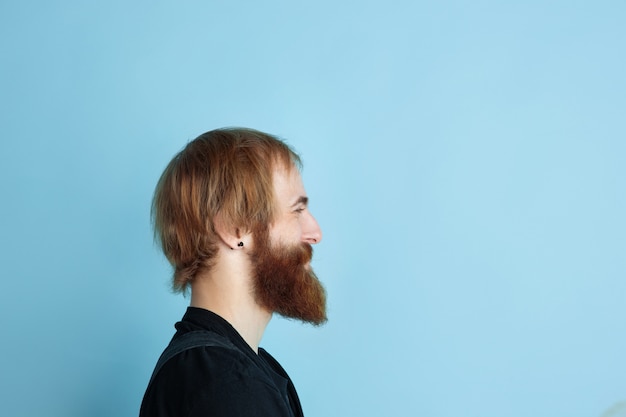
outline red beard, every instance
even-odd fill
[[[316,325],[321,325],[327,321],[326,312],[326,291],[312,269],[307,266],[312,258],[313,249],[311,245],[307,244],[292,246],[279,245],[273,246],[269,240],[269,233],[261,232],[255,235],[255,249],[250,253],[254,274],[254,290],[257,302],[262,306],[287,318],[292,318]]]

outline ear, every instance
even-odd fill
[[[225,220],[223,215],[220,213],[215,217],[214,226],[216,232],[224,244],[233,250],[240,250],[246,248],[252,241],[250,233],[244,231],[240,228],[233,225]]]

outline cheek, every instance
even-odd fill
[[[270,238],[272,242],[281,242],[290,243],[296,241],[298,241],[301,235],[302,225],[299,219],[294,218],[277,224],[276,224],[271,228],[270,233]]]
[[[303,226],[302,222],[298,219],[294,219],[282,227],[280,235],[276,237],[284,242],[290,244],[296,243],[300,242],[302,235]]]

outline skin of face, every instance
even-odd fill
[[[273,244],[294,245],[299,243],[316,244],[322,240],[322,232],[316,220],[309,210],[308,205],[308,199],[299,170],[294,169],[276,168],[273,179],[275,195],[276,215],[275,220],[270,228],[270,239]]]

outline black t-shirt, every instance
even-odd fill
[[[177,330],[173,340],[193,331],[209,331],[225,338],[234,345],[235,349],[219,346],[203,346],[186,350],[166,362],[149,385],[144,396],[140,412],[140,417],[281,417],[302,417],[303,413],[294,385],[285,371],[271,355],[260,347],[258,356],[231,325],[217,314],[204,309],[189,307],[182,320],[175,325]]]

